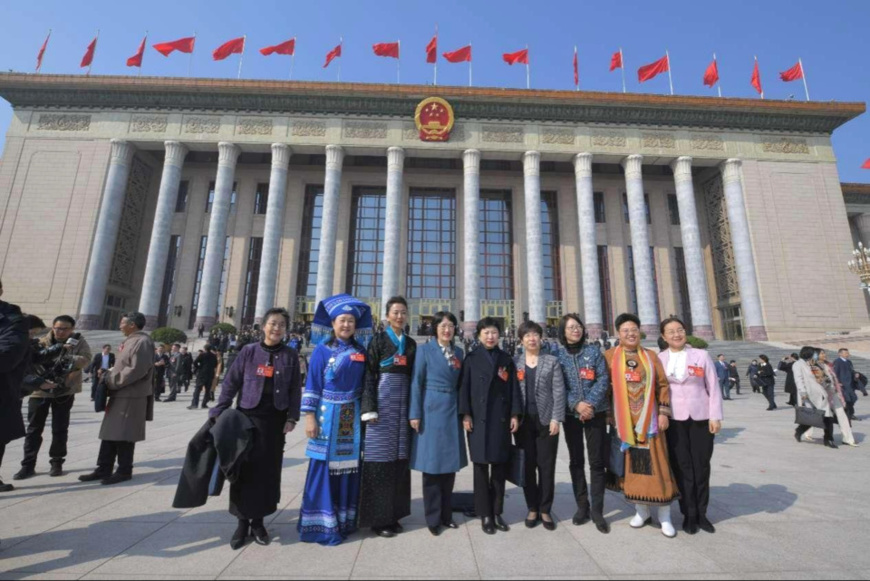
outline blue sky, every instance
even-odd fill
[[[804,98],[803,85],[779,82],[778,74],[803,59],[813,100],[870,101],[870,77],[868,73],[870,0],[732,0],[714,3],[697,0],[623,0],[619,2],[580,0],[503,0],[496,2],[445,0],[422,2],[387,0],[351,1],[328,0],[184,1],[154,0],[130,3],[102,0],[85,2],[4,0],[2,10],[3,33],[0,37],[0,70],[33,71],[37,51],[50,27],[54,32],[42,67],[45,73],[78,74],[80,58],[98,28],[102,32],[92,74],[136,74],[125,66],[126,58],[134,53],[147,29],[150,36],[142,74],[161,76],[186,76],[189,57],[177,54],[167,59],[149,48],[151,44],[198,33],[192,73],[198,77],[236,77],[237,57],[218,63],[211,61],[211,51],[224,41],[247,33],[249,41],[243,72],[243,78],[285,79],[289,72],[289,57],[261,57],[255,49],[298,36],[294,79],[335,81],[336,69],[322,70],[325,55],[343,35],[342,81],[396,82],[395,61],[372,56],[372,43],[402,40],[402,82],[431,83],[432,69],[424,60],[424,48],[439,24],[441,52],[474,43],[474,82],[476,86],[524,87],[524,67],[507,67],[499,55],[530,45],[533,89],[572,89],[573,46],[579,47],[581,87],[590,90],[621,90],[620,75],[608,71],[610,56],[620,45],[624,50],[631,93],[668,93],[666,76],[640,86],[636,79],[636,68],[661,58],[669,48],[677,95],[714,95],[700,80],[715,51],[718,55],[724,96],[757,97],[749,83],[755,54],[759,56],[767,98]],[[834,140],[842,181],[870,182],[870,172],[859,167],[870,155],[870,116],[865,115],[836,132]],[[467,85],[467,65],[453,65],[439,62],[438,84]],[[9,105],[0,101],[0,131],[4,136],[12,113]]]

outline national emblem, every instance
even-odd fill
[[[436,97],[431,97],[422,101],[417,107],[415,115],[415,122],[422,141],[447,141],[453,128],[455,119],[453,108],[446,100]]]

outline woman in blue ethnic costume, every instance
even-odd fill
[[[455,529],[459,528],[452,518],[452,496],[457,472],[468,465],[465,441],[459,413],[459,382],[462,367],[463,350],[453,344],[458,323],[456,317],[448,312],[438,312],[433,319],[437,339],[420,347],[416,358],[411,389],[410,422],[413,429],[410,465],[412,469],[423,473],[423,492],[426,521],[431,534],[439,537],[444,527]]]
[[[312,328],[312,341],[318,344],[310,360],[307,384],[303,394],[301,411],[306,414],[306,434],[309,438],[307,456],[311,459],[303,496],[298,529],[302,541],[331,546],[339,545],[357,529],[356,523],[359,493],[361,444],[360,403],[366,364],[365,346],[370,342],[372,334],[371,307],[347,295],[338,295],[319,303]]]
[[[415,361],[416,343],[404,334],[407,317],[407,302],[402,297],[392,297],[387,301],[386,310],[388,323],[386,331],[375,336],[368,350],[365,380],[362,401],[362,421],[366,422],[360,503],[360,528],[371,528],[376,535],[386,538],[393,538],[402,531],[399,520],[411,514],[410,441],[409,406],[411,377]]]

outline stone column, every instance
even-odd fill
[[[676,193],[678,204],[682,242],[687,276],[689,299],[693,325],[693,334],[708,341],[713,339],[712,317],[707,283],[706,268],[702,250],[692,174],[692,158],[686,156],[676,159],[671,165],[674,174]]]
[[[720,165],[723,181],[728,217],[741,300],[741,306],[745,327],[744,331],[745,339],[749,341],[767,341],[767,334],[763,316],[748,220],[745,207],[742,180],[742,161],[738,159],[729,159]]]
[[[602,299],[600,289],[598,251],[597,247],[593,184],[592,179],[592,165],[593,157],[591,153],[582,153],[575,156],[574,160],[579,227],[579,233],[583,294],[585,313],[584,322],[590,338],[597,341],[604,329],[604,321]]]
[[[230,211],[236,164],[241,150],[236,144],[221,141],[218,145],[219,159],[215,185],[215,192],[210,219],[197,314],[195,326],[203,325],[207,330],[217,322],[217,309],[226,244],[226,235]]]
[[[526,238],[526,249],[529,299],[529,316],[531,320],[542,325],[546,325],[547,303],[545,296],[544,280],[540,173],[540,153],[536,151],[530,151],[523,155]]]
[[[102,201],[96,227],[77,326],[82,330],[99,329],[102,323],[102,317],[108,283],[116,246],[134,149],[132,145],[123,140],[112,139],[110,162]]]
[[[480,282],[479,265],[480,255],[479,232],[480,200],[480,150],[470,149],[463,152],[464,175],[463,204],[464,226],[464,244],[463,248],[464,266],[464,296],[462,304],[465,315],[463,326],[466,331],[475,334],[477,322],[480,318]]]
[[[867,248],[870,243],[870,214],[865,213],[857,216],[853,219],[856,229],[857,229],[859,241]]]
[[[139,309],[146,317],[146,330],[152,330],[157,328],[171,235],[172,224],[181,178],[184,159],[189,149],[183,144],[176,141],[166,141],[164,163],[145,272],[140,300]]]
[[[386,199],[385,240],[383,263],[381,318],[387,319],[386,304],[390,298],[399,294],[400,282],[400,262],[402,205],[403,189],[403,171],[405,152],[401,147],[390,147],[387,152],[388,164]]]
[[[655,337],[658,332],[659,316],[656,307],[655,282],[652,259],[650,252],[650,240],[646,209],[642,171],[643,155],[630,155],[621,162],[625,171],[626,187],[634,265],[635,282],[638,306],[638,315],[642,323],[641,328],[649,337]]]
[[[272,153],[272,159],[268,198],[264,230],[263,245],[258,286],[257,301],[255,311],[255,320],[257,324],[262,324],[262,319],[266,312],[275,306],[276,289],[279,266],[279,256],[284,225],[284,217],[289,163],[292,151],[287,144],[276,143],[271,145]]]
[[[336,145],[328,145],[326,149],[326,160],[323,211],[316,291],[316,303],[333,295],[336,246],[336,233],[338,222],[342,167],[344,155],[343,147]]]

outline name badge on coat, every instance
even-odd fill
[[[509,373],[507,369],[503,367],[499,369],[498,375],[501,380],[505,382],[507,382],[509,378]]]
[[[257,368],[256,374],[258,377],[271,378],[273,377],[275,372],[275,368],[271,366],[265,365],[259,365]]]
[[[695,377],[702,378],[705,376],[704,370],[702,367],[694,366],[689,366],[689,371],[691,376]]]

